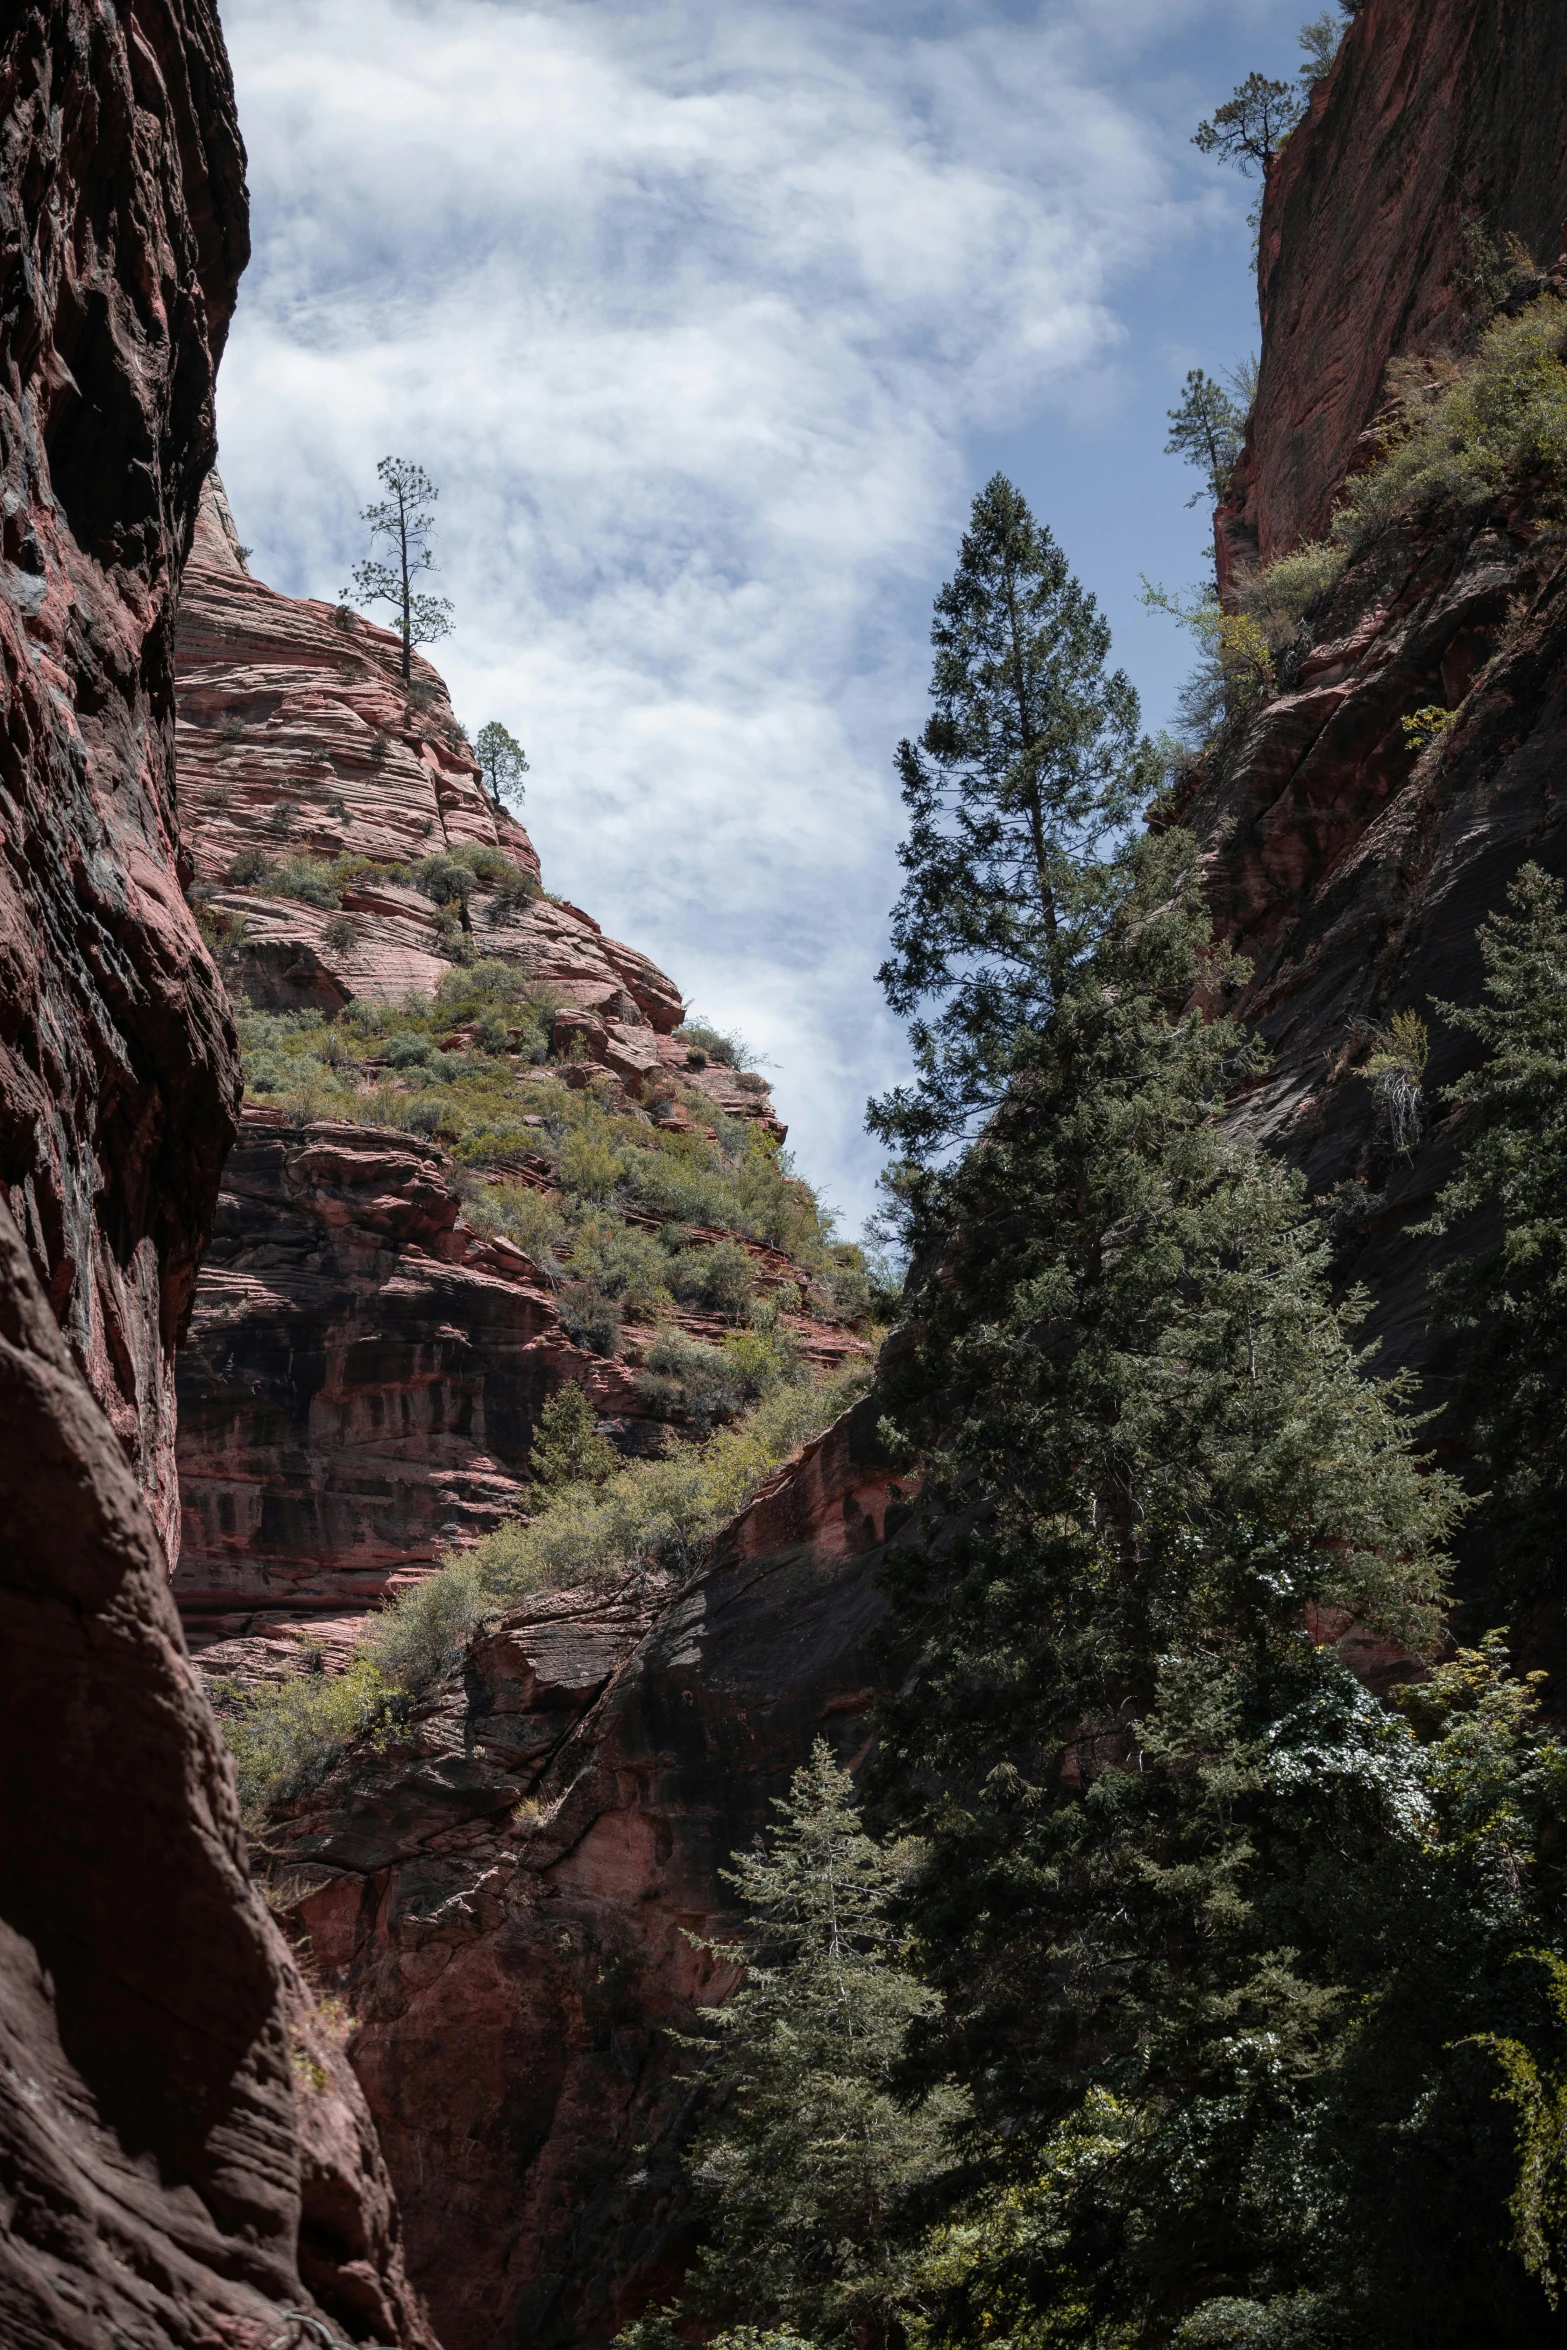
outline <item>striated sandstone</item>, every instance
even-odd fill
[[[230,958],[233,981],[263,1008],[335,1008],[359,995],[382,1001],[433,988],[451,967],[434,904],[415,890],[367,872],[344,893],[345,926],[328,910],[223,884],[241,852],[363,857],[403,865],[463,843],[498,849],[536,882],[539,863],[523,827],[490,803],[437,671],[418,655],[411,689],[401,681],[399,639],[345,608],[283,596],[248,575],[219,486],[203,502],[183,591],[177,647],[181,816],[197,878],[222,910],[243,920],[246,937]],[[476,950],[519,962],[561,998],[614,1023],[672,1031],[683,1014],[679,991],[646,957],[614,940],[580,910],[541,896],[496,922],[495,892],[481,887],[469,904]]]
[[[238,1076],[224,994],[182,897],[173,805],[172,613],[200,484],[213,458],[212,381],[248,244],[243,162],[222,35],[207,0],[125,8],[15,0],[0,25],[0,747],[0,1760],[0,2337],[10,2350],[259,2349],[277,2339],[284,2305],[327,2313],[356,2340],[392,2333],[412,2350],[432,2343],[404,2277],[396,2212],[361,2095],[336,2058],[302,2087],[288,2033],[317,2031],[307,1993],[247,1873],[229,1763],[186,1656],[166,1576],[178,1535],[171,1367],[233,1125]]]
[[[650,1331],[628,1326],[624,1357],[609,1360],[574,1347],[562,1325],[552,1283],[509,1241],[479,1237],[462,1223],[453,1164],[438,1148],[406,1133],[336,1125],[288,1126],[271,1110],[249,1110],[227,1167],[189,1339],[180,1356],[180,1458],[186,1533],[174,1587],[190,1635],[211,1663],[242,1673],[277,1670],[297,1625],[362,1611],[522,1507],[527,1460],[542,1405],[566,1377],[582,1385],[603,1428],[631,1453],[656,1449],[664,1432],[637,1388],[636,1368]],[[857,1351],[851,1334],[796,1314],[788,1322],[809,1360],[831,1369]],[[794,1269],[779,1252],[750,1244],[761,1285],[777,1287]],[[726,1324],[688,1312],[675,1319],[690,1336],[719,1341]]]
[[[1324,529],[1344,478],[1373,452],[1361,438],[1382,404],[1387,363],[1395,355],[1452,351],[1477,318],[1463,231],[1470,221],[1495,240],[1516,235],[1548,267],[1567,239],[1567,17],[1553,0],[1365,0],[1346,33],[1333,71],[1314,93],[1309,115],[1280,150],[1265,193],[1258,260],[1263,346],[1257,396],[1231,499],[1218,518],[1221,572],[1238,560],[1269,562]]]

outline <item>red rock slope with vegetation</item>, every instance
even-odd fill
[[[248,1099],[241,1142],[229,1161],[181,1369],[180,1460],[186,1528],[176,1587],[191,1636],[244,1676],[299,1660],[301,1640],[344,1643],[352,1616],[526,1509],[529,1455],[545,1403],[566,1381],[582,1389],[604,1438],[635,1459],[733,1416],[778,1362],[829,1372],[865,1349],[853,1332],[867,1301],[857,1253],[835,1244],[807,1187],[787,1171],[767,1085],[721,1036],[688,1027],[675,983],[578,909],[544,893],[526,832],[489,802],[439,676],[424,662],[404,687],[397,639],[345,610],[284,597],[250,577],[219,487],[203,501],[177,641],[181,798],[198,912],[239,1005]]]
[[[0,28],[0,268],[0,462],[4,475],[0,618],[0,1482],[0,2173],[0,2338],[18,2350],[124,2343],[261,2350],[288,2308],[328,2313],[350,2337],[430,2341],[403,2277],[397,2217],[339,2027],[317,2011],[248,1876],[228,1760],[184,1652],[166,1576],[179,1525],[173,1469],[172,1353],[188,1309],[237,1103],[238,1071],[224,993],[183,899],[174,821],[172,615],[198,491],[213,456],[212,380],[248,245],[243,160],[218,20],[203,0],[126,10],[20,0]]]

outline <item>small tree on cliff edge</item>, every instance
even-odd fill
[[[362,604],[388,602],[395,608],[402,645],[402,676],[410,683],[412,646],[437,641],[450,633],[452,607],[448,599],[414,591],[417,574],[435,567],[430,542],[437,488],[419,466],[388,456],[378,462],[377,473],[388,495],[363,509],[360,518],[370,526],[373,541],[384,541],[392,552],[390,563],[373,556],[354,567],[352,590],[342,591],[345,603],[353,596]]]
[[[474,740],[474,748],[486,786],[497,812],[501,812],[507,800],[519,805],[526,796],[522,778],[529,770],[529,763],[521,745],[501,721],[491,720],[480,729]]]
[[[1209,493],[1215,506],[1222,503],[1242,444],[1244,416],[1222,385],[1199,368],[1186,375],[1184,396],[1179,408],[1167,412],[1172,434],[1165,446],[1165,453],[1179,455],[1203,473],[1204,483],[1187,502],[1195,506]]]
[[[1066,973],[1091,944],[1105,916],[1110,840],[1157,787],[1157,753],[1139,734],[1139,700],[1124,672],[1106,670],[1110,631],[1047,528],[1036,522],[1019,490],[998,473],[975,499],[956,574],[936,598],[932,713],[918,746],[904,740],[896,755],[911,826],[898,855],[908,877],[892,917],[892,952],[877,975],[893,1010],[907,1019],[919,1079],[868,1107],[871,1130],[918,1162],[970,1131],[1004,1094],[1024,1040],[1045,1024]]]
[[[1276,153],[1302,116],[1305,102],[1297,85],[1254,73],[1235,89],[1231,99],[1216,109],[1213,117],[1201,123],[1192,141],[1203,153],[1217,153],[1222,160],[1234,162],[1245,173],[1258,172],[1265,178]]]

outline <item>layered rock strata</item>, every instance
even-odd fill
[[[181,1369],[180,1463],[188,1517],[176,1588],[191,1637],[241,1677],[298,1655],[298,1637],[355,1615],[517,1509],[539,1410],[564,1376],[583,1384],[608,1432],[629,1451],[652,1449],[662,1434],[636,1384],[645,1331],[613,1363],[573,1346],[562,1327],[553,1284],[507,1242],[482,1240],[462,1223],[456,1174],[442,1150],[416,1136],[371,1128],[282,1129],[276,1114],[254,1106],[228,1166]],[[491,805],[438,673],[422,660],[405,688],[397,638],[338,606],[284,597],[250,575],[217,477],[201,499],[177,636],[181,811],[199,898],[230,934],[223,956],[231,987],[259,1007],[335,1013],[357,997],[394,1002],[439,988],[459,952],[516,964],[553,1002],[551,1077],[578,1088],[607,1075],[619,1098],[680,1133],[710,1114],[748,1120],[783,1141],[764,1080],[693,1052],[674,1033],[684,1011],[678,987],[642,954],[607,936],[590,914],[538,890],[538,862],[523,828]],[[427,856],[463,846],[499,852],[525,889],[491,867],[475,877],[462,932],[405,874]],[[274,869],[287,857],[353,861],[337,907],[229,880],[247,856]],[[789,1322],[802,1353],[820,1367],[839,1363],[856,1342],[805,1314]],[[798,1271],[776,1252],[747,1243],[763,1291]],[[487,1172],[547,1188],[547,1160],[516,1157]],[[717,1341],[724,1324],[681,1313],[685,1334]],[[517,1063],[518,1098],[547,1072]]]
[[[237,1106],[237,1072],[224,994],[183,900],[174,821],[172,623],[181,562],[213,449],[212,382],[248,240],[242,157],[220,27],[204,0],[117,11],[70,0],[17,0],[0,26],[0,807],[0,1786],[0,2339],[20,2350],[99,2350],[108,2343],[259,2350],[277,2337],[285,2307],[332,2315],[334,2332],[430,2342],[403,2275],[395,2211],[363,2103],[246,1873],[228,1760],[186,1659],[166,1577],[177,1534],[171,1370]]]
[[[367,869],[343,891],[340,912],[226,883],[241,853],[361,859],[396,867],[463,845],[498,849],[533,882],[539,863],[524,829],[490,803],[437,671],[416,655],[412,686],[402,684],[398,638],[345,608],[282,596],[248,574],[220,491],[213,486],[202,505],[182,599],[177,650],[181,816],[199,885],[244,934],[227,959],[234,984],[261,1007],[333,1010],[361,995],[382,1001],[433,989],[453,966],[437,907],[416,889]],[[469,934],[479,951],[519,963],[564,1003],[580,1008],[608,1051],[625,1030],[669,1034],[683,1015],[679,989],[644,956],[606,936],[593,918],[555,898],[506,903],[481,884],[468,907]]]
[[[1437,519],[1383,530],[1308,611],[1270,692],[1240,734],[1196,770],[1173,811],[1199,834],[1216,923],[1253,967],[1236,1006],[1273,1048],[1273,1066],[1242,1107],[1240,1122],[1295,1162],[1330,1213],[1340,1277],[1368,1285],[1381,1368],[1414,1370],[1433,1405],[1452,1398],[1460,1365],[1456,1335],[1431,1321],[1427,1280],[1445,1244],[1415,1231],[1452,1168],[1457,1129],[1440,1096],[1474,1050],[1440,1007],[1475,1002],[1483,978],[1476,933],[1527,858],[1567,874],[1567,584],[1558,536],[1521,495],[1479,522]],[[1264,343],[1260,390],[1232,506],[1217,517],[1221,567],[1259,547],[1266,560],[1324,524],[1348,469],[1372,455],[1388,357],[1453,347],[1485,321],[1461,242],[1466,219],[1556,252],[1567,207],[1567,19],[1543,5],[1499,11],[1456,0],[1419,12],[1399,0],[1369,0],[1269,180],[1262,220]],[[1363,1069],[1379,1035],[1396,1012],[1415,1011],[1431,1030],[1417,1135],[1394,1137]],[[1401,721],[1433,703],[1456,715],[1418,756]],[[1529,1633],[1539,1662],[1567,1653],[1545,1616]],[[1553,299],[1558,279],[1522,283],[1510,300]],[[1484,1560],[1466,1563],[1465,1589],[1484,1586]]]
[[[584,1388],[601,1427],[629,1453],[657,1450],[667,1431],[640,1389],[636,1372],[656,1326],[628,1324],[620,1356],[609,1359],[574,1346],[561,1321],[556,1285],[505,1238],[484,1238],[463,1224],[455,1170],[442,1150],[405,1133],[329,1124],[291,1128],[273,1110],[249,1110],[228,1163],[190,1338],[180,1357],[180,1451],[186,1534],[175,1586],[190,1636],[214,1668],[249,1674],[267,1655],[255,1642],[319,1635],[314,1619],[356,1615],[524,1505],[528,1455],[544,1401],[568,1377]],[[846,1330],[786,1312],[782,1322],[807,1362],[834,1369],[862,1348]],[[795,1270],[780,1253],[750,1244],[759,1290],[776,1290]],[[687,1336],[717,1342],[728,1326],[716,1318],[682,1312],[671,1318]]]
[[[1473,0],[1364,0],[1346,32],[1332,71],[1315,88],[1306,120],[1282,146],[1269,177],[1259,243],[1258,280],[1263,340],[1257,393],[1240,464],[1218,529],[1221,571],[1242,560],[1268,563],[1324,530],[1345,477],[1376,453],[1366,431],[1382,405],[1390,358],[1453,352],[1481,315],[1480,244],[1517,239],[1547,268],[1562,250],[1567,223],[1567,21],[1553,0],[1509,0],[1507,7],[1481,6]]]

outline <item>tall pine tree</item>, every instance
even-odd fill
[[[908,877],[892,917],[892,953],[877,974],[893,1009],[906,1018],[919,1078],[869,1108],[871,1129],[916,1162],[939,1152],[994,1108],[1073,964],[1093,943],[1104,917],[1114,839],[1153,787],[1157,756],[1139,734],[1138,698],[1124,672],[1107,670],[1110,631],[1051,536],[1013,485],[998,473],[975,500],[956,575],[938,594],[932,630],[934,708],[918,747],[905,739],[896,755],[910,830],[898,853]]]
[[[942,2085],[915,2111],[895,2100],[890,2083],[911,2023],[934,2012],[936,1998],[908,1968],[908,1933],[888,1916],[904,1866],[863,1831],[852,1780],[821,1739],[797,1773],[771,1833],[724,1874],[746,1912],[741,1938],[707,1945],[718,1959],[744,1971],[739,1989],[709,2017],[713,2045],[706,2067],[717,2109],[694,2143],[691,2158],[708,2233],[681,2307],[628,2337],[628,2350],[656,2350],[673,2316],[714,2316],[868,2350],[901,2340],[919,2257],[904,2214],[946,2165],[960,2102]]]
[[[1447,1104],[1463,1109],[1457,1173],[1439,1196],[1429,1231],[1459,1234],[1471,1247],[1437,1277],[1435,1304],[1471,1331],[1461,1400],[1490,1489],[1486,1507],[1498,1579],[1509,1600],[1567,1589],[1567,920],[1561,883],[1531,864],[1524,867],[1510,890],[1510,910],[1481,928],[1479,941],[1486,974],[1481,1000],[1475,1007],[1438,1006],[1444,1017],[1473,1035],[1482,1050],[1478,1064],[1447,1091]]]

